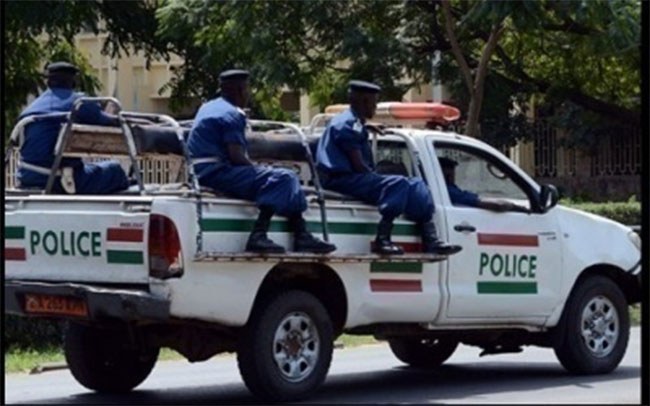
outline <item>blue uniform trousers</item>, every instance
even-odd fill
[[[429,190],[421,178],[409,178],[399,175],[382,175],[371,172],[369,173],[352,173],[335,176],[329,175],[323,178],[323,187],[356,198],[370,204],[378,206],[381,215],[391,219],[403,214],[408,219],[415,222],[426,222],[431,220],[434,212],[434,205]]]
[[[128,179],[124,171],[118,162],[114,161],[103,161],[96,163],[87,163],[77,162],[72,165],[68,165],[74,167],[74,175],[76,194],[111,194],[128,188],[129,184]],[[21,188],[31,188],[35,187],[43,189],[46,187],[48,176],[43,174],[37,173],[27,169],[19,168],[18,173],[18,177]],[[53,188],[53,193],[62,194],[66,193],[62,187],[60,181],[60,176],[56,176]]]
[[[257,207],[268,206],[277,214],[284,216],[301,213],[307,209],[306,200],[298,178],[294,172],[288,169],[276,168],[269,168],[261,166],[238,166],[207,164],[196,165],[200,185],[209,187],[233,197],[256,202]]]

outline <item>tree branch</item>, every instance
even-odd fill
[[[449,8],[449,0],[442,0],[442,6],[445,17],[445,25],[450,44],[451,44],[451,49],[461,69],[462,74],[470,95],[474,94],[474,87],[472,75],[469,67],[463,55],[454,32],[453,25],[454,27],[454,21]]]
[[[491,32],[488,40],[484,48],[480,59],[476,77],[475,85],[475,89],[482,89],[487,71],[487,65],[490,59],[499,39],[505,30],[505,26],[503,26],[500,21],[499,24],[495,26]]]

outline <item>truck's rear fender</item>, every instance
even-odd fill
[[[270,270],[264,279],[254,301],[253,309],[263,305],[268,299],[278,292],[293,289],[298,289],[306,291],[314,295],[323,303],[331,318],[336,336],[342,332],[348,313],[348,298],[342,281],[335,271],[325,264],[313,263],[280,263]]]

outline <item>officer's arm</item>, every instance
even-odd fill
[[[370,168],[368,168],[364,162],[362,155],[361,150],[353,148],[349,148],[345,150],[349,160],[354,171],[358,173],[364,173],[371,172]]]
[[[230,163],[235,166],[249,166],[253,165],[246,155],[243,145],[236,143],[227,143],[227,149]]]
[[[490,201],[484,200],[479,198],[478,203],[478,207],[489,210],[500,212],[512,211],[525,212],[530,211],[526,208],[515,204],[505,200],[494,201]]]
[[[89,103],[84,103],[79,109],[77,113],[77,121],[84,124],[89,124],[111,126],[119,126],[119,120],[117,116],[103,112],[99,104],[94,102]]]

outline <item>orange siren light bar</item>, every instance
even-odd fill
[[[414,102],[380,102],[377,106],[377,110],[372,120],[378,122],[386,121],[393,122],[426,122],[430,121],[439,122],[449,122],[457,120],[460,116],[460,111],[456,108],[452,106],[440,103]],[[328,106],[325,110],[325,114],[337,114],[348,108],[349,104],[337,104]]]

